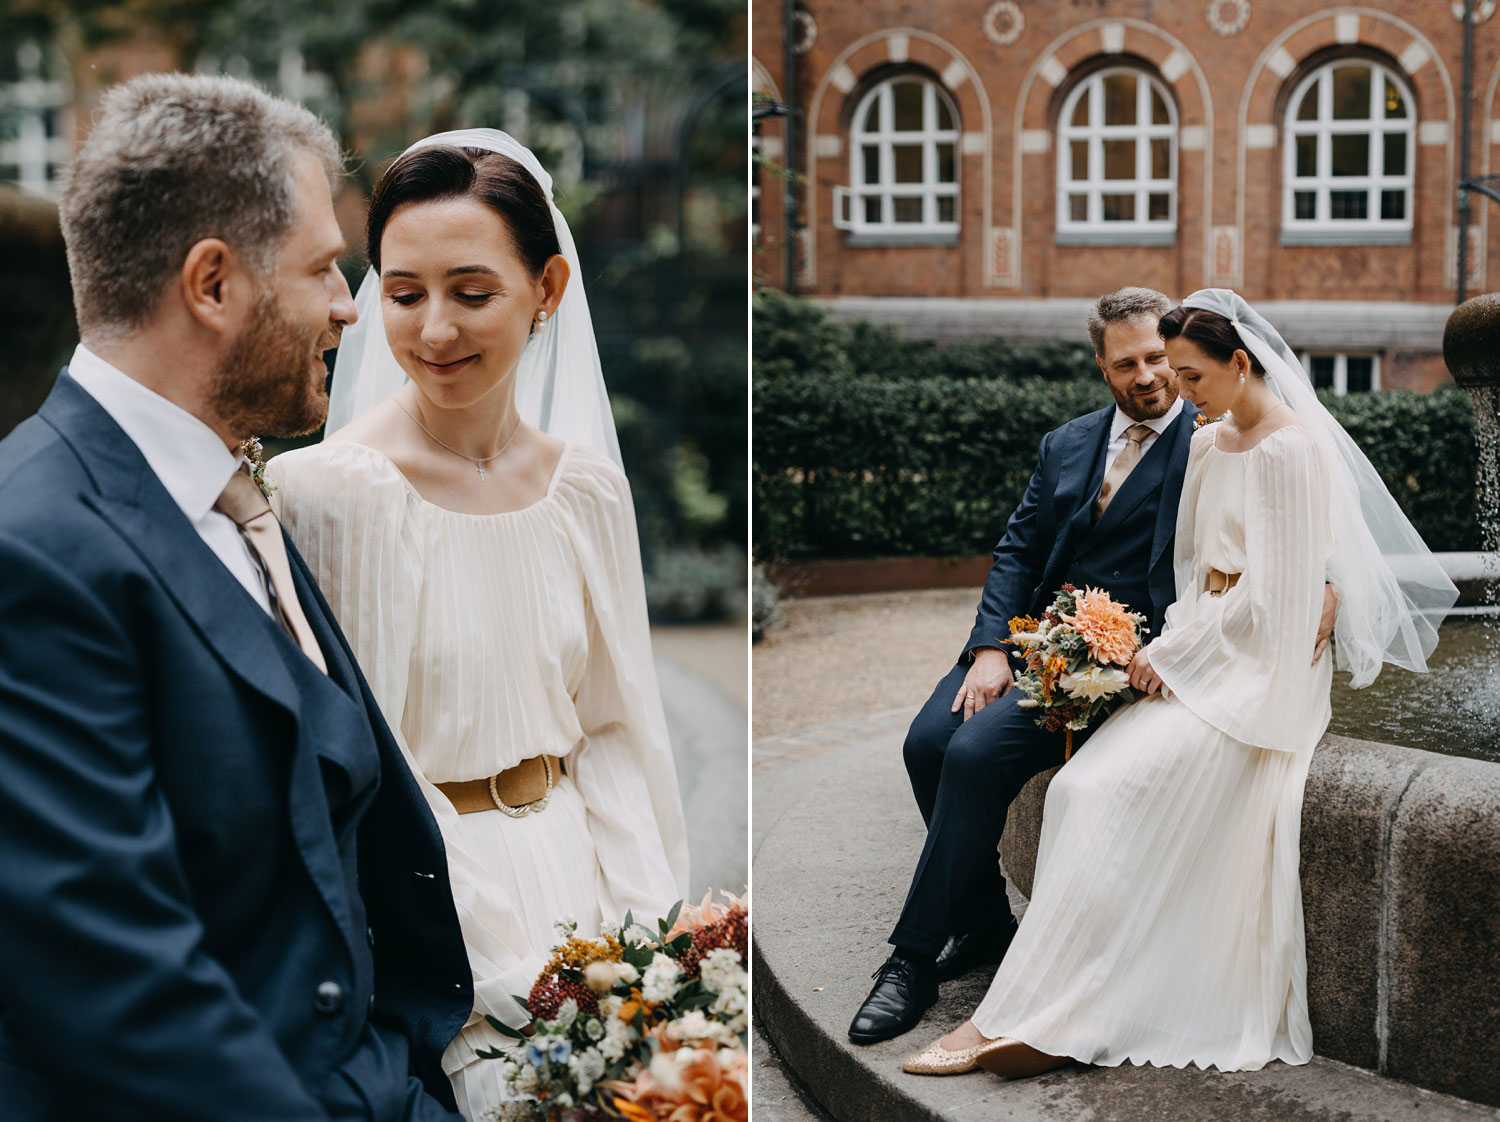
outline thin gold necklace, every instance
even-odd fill
[[[473,457],[455,448],[438,437],[397,399],[391,398],[403,412],[435,443],[456,455],[472,463],[481,479],[487,476],[485,465],[503,455],[515,438],[521,426],[519,419],[512,432],[496,453],[482,458]]]

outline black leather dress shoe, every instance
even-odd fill
[[[1017,930],[1018,924],[1012,917],[996,926],[950,937],[935,961],[935,975],[938,982],[949,981],[982,966],[997,965],[1003,958]]]
[[[853,1019],[848,1032],[850,1040],[859,1044],[872,1044],[898,1036],[915,1027],[923,1015],[937,1000],[938,988],[933,963],[897,949],[874,973],[876,983]]]

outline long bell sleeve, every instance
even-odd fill
[[[584,577],[588,634],[586,664],[574,698],[582,736],[567,763],[585,802],[588,826],[599,860],[599,899],[601,916],[620,920],[628,909],[636,918],[661,917],[688,891],[688,860],[685,824],[674,763],[652,657],[640,555],[631,496],[624,475],[606,458],[581,449],[574,451],[576,467],[558,493],[572,520],[571,535]]]
[[[1328,723],[1331,658],[1310,666],[1323,604],[1323,587],[1331,543],[1329,502],[1322,454],[1306,429],[1292,424],[1270,434],[1251,450],[1226,454],[1211,448],[1212,430],[1196,434],[1181,502],[1174,560],[1179,597],[1168,613],[1164,632],[1145,648],[1150,662],[1169,690],[1197,716],[1237,740],[1257,747],[1293,752],[1312,749]],[[1222,526],[1227,512],[1215,506],[1243,510],[1243,569],[1235,586],[1217,597],[1202,591],[1207,570],[1217,567],[1214,528]]]
[[[532,947],[514,903],[498,890],[479,855],[468,852],[459,840],[458,812],[418,765],[409,746],[406,725],[416,633],[423,605],[424,565],[421,519],[427,513],[409,485],[382,455],[358,444],[331,442],[277,456],[266,465],[273,505],[332,608],[393,734],[442,832],[456,909],[468,951],[476,994],[471,1025],[487,1014],[519,1029],[532,1019],[512,996],[527,994],[546,961]]]

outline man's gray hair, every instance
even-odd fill
[[[178,275],[191,246],[206,238],[222,238],[258,277],[271,273],[277,252],[296,218],[297,199],[292,167],[296,152],[307,151],[318,160],[334,189],[343,173],[340,149],[329,128],[309,111],[237,78],[172,73],[144,75],[107,91],[90,135],[68,167],[60,202],[60,213],[80,333],[106,335],[141,327],[150,319],[170,281]]]
[[[1088,332],[1095,355],[1102,360],[1104,356],[1104,334],[1107,327],[1113,324],[1145,318],[1157,321],[1171,309],[1170,301],[1163,293],[1144,287],[1124,287],[1100,297],[1090,311],[1087,323]]]

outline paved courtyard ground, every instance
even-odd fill
[[[936,683],[951,667],[972,626],[978,588],[869,594],[782,601],[785,616],[753,650],[753,738],[758,739],[923,703]]]

